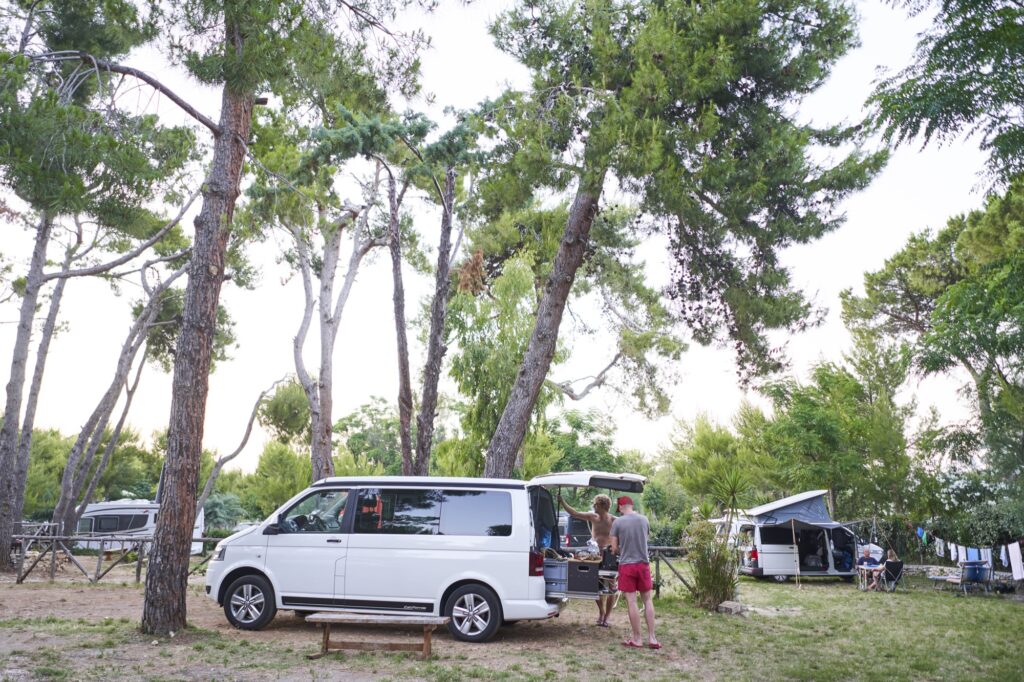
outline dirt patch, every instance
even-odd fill
[[[687,652],[668,627],[662,631],[663,651],[626,650],[619,644],[629,631],[624,604],[615,612],[611,629],[593,625],[596,609],[588,602],[573,602],[557,620],[521,622],[501,629],[492,642],[478,646],[453,640],[445,631],[434,636],[435,658],[423,663],[413,655],[380,653],[330,656],[313,662],[304,657],[319,647],[319,629],[290,612],[281,612],[266,629],[256,632],[237,631],[228,624],[221,609],[203,594],[201,578],[193,581],[187,601],[190,628],[172,638],[145,637],[136,628],[142,612],[143,589],[134,583],[32,582],[17,586],[7,575],[0,577],[0,679],[110,679],[113,669],[120,680],[215,679],[277,680],[293,678],[363,680],[386,678],[444,680],[475,679],[578,679],[632,677],[640,670],[647,679],[701,678],[701,659]],[[416,629],[344,629],[345,638],[367,641],[418,641]]]

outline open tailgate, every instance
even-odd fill
[[[638,474],[630,473],[614,473],[595,471],[583,471],[581,472],[565,472],[548,474],[536,477],[528,482],[527,486],[560,487],[585,487],[607,489],[635,493],[642,493],[647,478]]]

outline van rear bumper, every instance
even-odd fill
[[[755,577],[763,577],[763,568],[759,567],[745,567],[740,567],[739,572],[744,575],[747,575]]]
[[[544,600],[505,600],[502,604],[504,620],[528,620],[547,619],[558,616],[565,604],[565,600],[560,600],[555,603],[549,603]]]

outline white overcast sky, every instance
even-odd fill
[[[810,366],[824,360],[839,360],[850,342],[838,316],[838,292],[850,287],[860,291],[864,272],[876,269],[917,230],[942,227],[949,216],[979,207],[983,200],[980,173],[984,159],[974,140],[923,149],[913,145],[897,149],[887,167],[867,190],[845,202],[846,226],[811,245],[788,250],[784,256],[797,284],[830,311],[823,325],[788,340],[793,372],[804,379]],[[256,395],[276,379],[294,371],[290,346],[301,315],[301,288],[275,260],[276,245],[268,242],[252,251],[263,275],[254,292],[225,286],[222,299],[235,319],[239,344],[211,378],[204,447],[224,454],[237,446]],[[76,434],[105,388],[130,321],[129,302],[137,294],[129,285],[118,298],[102,283],[76,280],[67,286],[62,318],[66,327],[51,347],[36,426]],[[485,24],[506,3],[479,1],[467,7],[452,0],[428,18],[406,17],[406,25],[421,25],[433,38],[433,47],[423,58],[423,88],[436,96],[436,105],[427,111],[438,117],[444,105],[463,109],[499,92],[506,83],[524,84],[524,70],[492,46]],[[361,274],[344,316],[335,354],[335,419],[378,395],[395,402],[397,379],[389,262],[380,256]],[[667,442],[677,419],[690,420],[702,412],[727,422],[744,399],[763,403],[757,394],[739,387],[730,351],[693,345],[679,363],[671,415],[653,422],[632,411],[629,400],[607,389],[569,407],[601,410],[615,417],[618,446],[655,452]],[[819,124],[858,120],[878,68],[897,69],[909,63],[919,31],[927,25],[928,17],[910,18],[878,0],[859,0],[861,46],[838,64],[827,86],[800,107],[801,117]],[[170,400],[170,376],[148,367],[128,422],[145,438],[166,427]],[[218,115],[219,97],[161,64],[154,55],[142,54],[128,60],[165,80],[213,119]],[[945,419],[961,418],[966,409],[955,392],[958,380],[932,380],[909,387],[923,407],[936,404]],[[610,343],[576,344],[570,364],[552,372],[558,381],[592,374],[615,352]],[[0,307],[0,379],[6,384],[17,309],[11,301]],[[19,227],[4,226],[3,254],[27,264],[32,243]],[[235,466],[251,471],[268,437],[257,429]],[[407,309],[413,315],[431,283],[407,273]],[[667,272],[662,244],[652,243],[642,250],[655,281]],[[426,213],[421,223],[427,244],[435,244],[437,218]],[[417,377],[424,355],[411,330],[413,372]],[[178,116],[171,102],[154,98],[153,103],[170,121]],[[317,350],[313,331],[306,356],[314,368]],[[562,331],[571,344],[572,324],[567,316]]]

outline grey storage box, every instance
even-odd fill
[[[599,590],[599,562],[570,561],[567,562],[568,574],[567,584],[569,593],[577,594],[596,595]]]

